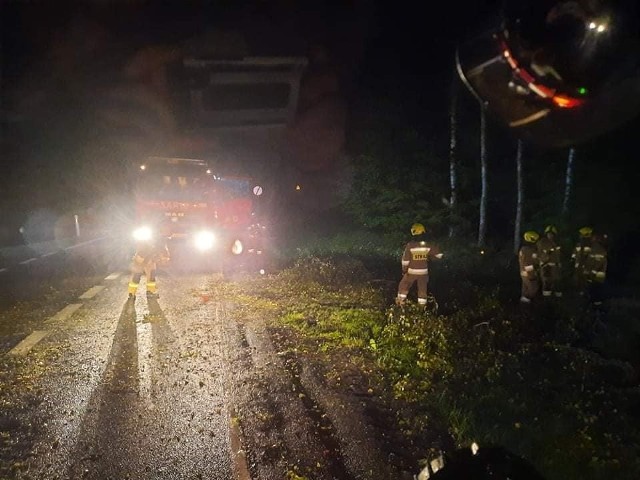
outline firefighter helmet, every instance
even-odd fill
[[[423,224],[419,223],[414,223],[411,228],[411,234],[414,236],[421,235],[419,234],[423,234],[427,231],[426,230]]]
[[[558,232],[556,227],[553,225],[547,225],[544,230],[544,231],[545,234],[550,233],[554,233],[552,234],[557,235]]]
[[[591,237],[593,233],[593,229],[590,227],[586,226],[579,229],[579,233],[581,237]]]
[[[532,0],[504,0],[500,19],[489,29],[459,47],[456,57],[457,69],[464,83],[479,100],[516,132],[537,143],[553,146],[572,146],[607,131],[636,116],[640,110],[640,10],[638,0],[550,0],[541,2]]]
[[[539,234],[537,232],[533,231],[528,231],[524,233],[523,237],[526,242],[533,243],[537,242],[539,238]]]

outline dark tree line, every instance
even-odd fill
[[[578,228],[587,225],[610,236],[613,261],[612,270],[618,270],[621,278],[640,276],[640,261],[630,249],[629,242],[640,230],[639,195],[633,186],[640,178],[640,169],[635,165],[633,138],[638,120],[612,133],[572,148],[546,149],[521,141],[500,125],[459,86],[449,90],[446,110],[438,112],[420,110],[409,96],[395,95],[387,90],[384,95],[369,91],[353,114],[349,150],[356,169],[355,179],[347,208],[364,225],[384,232],[406,234],[407,225],[415,221],[423,221],[435,237],[447,237],[464,243],[501,250],[517,250],[523,232],[532,229],[540,231],[549,223],[557,225],[563,237],[570,241],[576,238]]]

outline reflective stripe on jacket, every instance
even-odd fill
[[[539,240],[536,244],[538,253],[538,260],[541,266],[542,265],[559,266],[561,261],[561,248],[555,241],[545,237]]]
[[[401,263],[403,271],[404,272],[415,275],[424,275],[428,274],[428,265],[430,258],[439,254],[437,247],[428,244],[424,241],[414,241],[409,242],[405,247]]]

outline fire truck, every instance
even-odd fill
[[[173,141],[134,167],[135,176],[136,242],[154,236],[167,242],[174,266],[188,264],[204,265],[219,261],[230,267],[247,266],[263,273],[267,265],[265,250],[270,250],[268,244],[280,197],[275,193],[286,191],[280,186],[288,177],[282,155],[287,127],[296,112],[301,75],[307,63],[304,57],[253,57],[244,52],[236,52],[232,55],[208,50],[210,42],[194,42],[189,54],[167,67],[167,79],[176,129]]]
[[[165,242],[171,254],[173,264],[184,266],[208,266],[233,264],[254,268],[262,274],[266,270],[263,260],[266,226],[261,221],[259,201],[264,189],[249,177],[223,174],[203,159],[148,157],[139,166],[134,188],[136,224],[132,232],[135,242],[156,241]]]

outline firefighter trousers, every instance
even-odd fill
[[[541,266],[541,272],[542,294],[546,297],[553,295],[558,296],[563,296],[560,287],[560,279],[561,281],[560,269],[558,265],[545,264]]]
[[[529,302],[534,299],[537,294],[539,290],[539,281],[537,275],[529,275],[527,272],[521,275],[522,282],[521,297],[521,301],[525,302]]]
[[[421,305],[427,305],[427,296],[428,274],[420,275],[405,273],[402,278],[399,284],[396,302],[402,304],[407,298],[409,291],[415,282],[417,283],[418,295],[418,303]]]
[[[157,289],[156,278],[156,271],[154,268],[153,270],[145,271],[144,274],[146,277],[146,284],[147,292],[151,294],[155,294]],[[133,272],[130,281],[128,285],[128,293],[134,295],[136,292],[140,282],[141,277],[143,274],[143,272]]]

